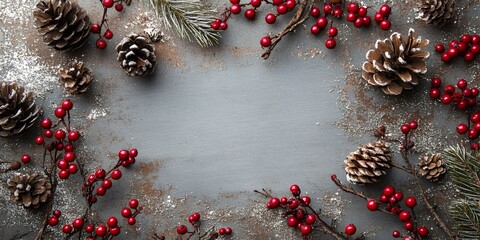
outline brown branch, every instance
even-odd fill
[[[275,47],[281,40],[284,36],[291,32],[293,32],[296,28],[298,26],[304,22],[304,21],[310,17],[309,13],[314,4],[314,0],[303,0],[298,4],[300,5],[295,14],[288,24],[285,26],[284,30],[271,38],[272,42],[271,44],[266,51],[262,54],[262,58],[266,60],[267,59],[268,59],[271,53]],[[308,9],[306,10],[307,5],[308,5]]]

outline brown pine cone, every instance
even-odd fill
[[[392,165],[392,155],[390,147],[384,141],[378,141],[361,146],[355,151],[350,153],[344,161],[347,180],[355,184],[363,184],[379,182],[382,176],[386,175],[388,169],[390,169]]]
[[[72,60],[66,68],[61,68],[59,72],[60,72],[60,76],[59,81],[68,93],[73,94],[80,94],[86,92],[93,80],[92,72],[90,68],[85,67],[83,62],[75,60]]]
[[[126,74],[130,76],[145,76],[154,72],[156,64],[155,48],[150,39],[150,38],[143,35],[135,34],[131,34],[125,38],[116,46],[117,54],[118,52],[117,58]]]
[[[51,184],[49,180],[41,174],[37,173],[28,174],[16,173],[12,178],[7,181],[8,189],[10,193],[10,200],[15,201],[18,205],[22,205],[25,207],[29,207],[38,208],[41,204],[46,202],[51,194]]]
[[[435,153],[437,154],[432,154],[422,155],[418,164],[419,168],[418,172],[425,178],[430,181],[435,182],[442,178],[444,175],[446,171],[445,161],[441,158],[441,154],[439,153]]]
[[[390,95],[400,95],[404,89],[410,89],[419,84],[420,76],[427,72],[427,67],[425,61],[429,56],[429,52],[421,50],[429,43],[429,40],[424,40],[414,35],[414,30],[410,29],[407,37],[395,32],[388,38],[383,40],[378,40],[375,44],[375,49],[369,50],[366,55],[367,61],[362,65],[363,71],[362,77],[371,85],[381,87],[384,93]]]
[[[444,26],[454,18],[455,14],[455,0],[420,0],[419,3],[418,17],[417,18],[422,20],[429,24],[433,24],[439,26]]]
[[[0,137],[7,137],[18,134],[31,127],[38,117],[38,110],[35,103],[33,92],[25,92],[24,87],[19,85],[16,83],[7,83],[0,80]]]
[[[83,45],[90,33],[90,21],[86,11],[78,5],[77,1],[65,0],[42,0],[36,4],[36,9],[33,13],[35,19],[34,26],[38,29],[38,33],[43,36],[43,41],[48,45],[58,50],[72,50],[80,47]]]

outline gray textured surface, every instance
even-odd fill
[[[14,68],[27,56],[36,59],[31,65],[41,68],[52,66],[33,80],[26,76],[18,76],[21,81],[33,83],[32,88],[39,91],[44,98],[38,100],[49,114],[64,95],[52,80],[44,84],[38,78],[55,79],[57,69],[73,57],[83,60],[93,69],[96,80],[91,92],[81,97],[70,97],[76,104],[74,113],[83,135],[82,152],[92,167],[113,165],[113,156],[120,148],[135,147],[139,149],[138,165],[124,173],[124,177],[98,205],[99,214],[104,220],[111,214],[117,215],[130,197],[136,196],[145,204],[146,212],[139,218],[137,226],[142,239],[154,231],[170,234],[179,222],[185,223],[189,212],[199,211],[210,219],[207,224],[219,222],[234,227],[235,239],[301,239],[297,233],[292,234],[282,219],[263,210],[263,199],[253,194],[251,190],[266,187],[279,194],[286,194],[291,183],[297,183],[315,199],[316,205],[339,220],[340,230],[346,223],[355,222],[360,232],[366,231],[369,239],[384,239],[401,226],[394,218],[368,212],[361,201],[338,191],[329,179],[332,172],[343,178],[343,158],[359,144],[371,140],[366,133],[375,126],[369,124],[383,122],[386,115],[394,119],[386,124],[394,125],[417,115],[426,123],[432,120],[439,105],[415,103],[416,95],[420,101],[429,101],[425,96],[426,83],[403,99],[384,98],[379,91],[346,80],[346,74],[358,74],[365,53],[377,39],[389,36],[392,31],[382,31],[374,24],[366,29],[357,29],[344,20],[338,22],[339,36],[337,48],[329,51],[322,45],[326,37],[312,37],[308,30],[313,20],[282,41],[267,62],[262,60],[258,41],[266,32],[278,32],[289,17],[282,19],[274,26],[267,26],[262,19],[269,7],[263,7],[255,22],[250,22],[238,16],[231,20],[229,29],[223,35],[221,46],[201,50],[195,45],[180,41],[169,31],[165,42],[156,44],[159,60],[154,76],[141,79],[126,77],[115,60],[114,45],[127,33],[155,23],[151,14],[144,14],[136,2],[122,14],[112,12],[111,17],[115,36],[105,52],[94,48],[94,35],[81,50],[68,54],[54,52],[42,44],[35,31],[28,11],[35,1],[6,1],[1,2],[0,25],[6,48],[0,49],[4,53],[22,53],[4,61],[9,67],[0,67],[1,77],[9,76],[9,72],[23,70]],[[409,27],[415,27],[418,34],[431,39],[430,51],[438,40],[444,42],[467,31],[479,33],[478,1],[462,1],[458,22],[443,29],[436,29],[414,20],[414,1],[395,1],[392,15],[393,31],[406,33]],[[15,207],[2,196],[0,214],[9,216],[0,224],[0,238],[9,239],[16,233],[22,233],[35,228],[39,216]],[[452,80],[463,76],[470,81],[477,77],[478,63],[467,65],[460,61],[450,66],[443,65],[435,53],[429,61],[430,70]],[[22,137],[2,141],[1,158],[17,158],[26,149],[34,149],[30,140],[41,131],[38,127]],[[71,222],[78,214],[83,199],[68,197],[68,190],[56,205],[67,213],[65,221]],[[394,106],[387,110],[359,108],[365,99],[355,95],[341,101],[343,92],[350,92],[368,91],[372,99]],[[397,183],[408,194],[408,177],[394,171],[392,176],[368,191],[376,194],[386,183]],[[82,1],[92,18],[98,21],[101,10],[97,1]],[[61,186],[79,196],[79,182]],[[338,128],[336,123],[351,123],[351,127]],[[405,107],[397,115],[393,107]],[[442,144],[448,144],[444,138],[434,138]],[[125,232],[134,233],[133,228],[125,227]],[[380,6],[379,0],[366,5]],[[345,211],[328,211],[344,207]],[[45,86],[53,91],[44,91]],[[20,25],[24,30],[16,31]],[[36,157],[41,155],[37,148]]]

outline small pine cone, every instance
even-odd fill
[[[79,94],[83,93],[87,91],[90,85],[93,80],[92,72],[90,68],[85,67],[83,62],[75,60],[72,60],[66,68],[61,68],[59,72],[60,72],[60,76],[59,81],[68,93],[73,94]]]
[[[143,33],[144,35],[149,37],[152,42],[157,42],[162,40],[164,35],[164,34],[160,29],[154,28],[147,28],[143,30]]]
[[[131,76],[145,76],[152,73],[155,69],[156,63],[155,48],[152,43],[149,37],[143,35],[135,34],[131,34],[125,38],[116,46],[117,54],[118,52],[117,59],[126,73]]]
[[[8,137],[22,132],[32,126],[38,117],[38,110],[35,103],[33,92],[25,92],[24,87],[19,85],[16,83],[7,83],[0,80],[0,137]]]
[[[379,182],[382,176],[386,175],[388,169],[390,169],[392,165],[392,156],[390,147],[384,141],[380,141],[371,143],[361,146],[355,151],[350,153],[344,161],[347,180],[355,184],[363,184]]]
[[[375,44],[375,49],[369,50],[366,55],[367,61],[362,65],[363,71],[362,77],[371,85],[381,87],[384,93],[388,95],[400,95],[404,89],[410,89],[419,84],[420,75],[427,73],[427,67],[425,61],[429,56],[429,52],[421,50],[429,43],[429,40],[424,40],[414,35],[414,30],[410,29],[407,37],[395,32],[388,38],[383,40],[378,40]]]
[[[33,13],[35,19],[34,26],[38,29],[38,33],[43,36],[43,41],[48,45],[58,50],[71,50],[79,48],[83,45],[90,33],[90,21],[86,11],[78,5],[77,1],[71,0],[42,0],[36,4],[36,9]]]
[[[417,171],[425,178],[430,181],[435,182],[442,178],[444,175],[446,171],[445,161],[441,158],[441,154],[439,153],[435,153],[437,154],[432,154],[422,155],[418,164],[418,166],[421,168]]]
[[[433,24],[439,26],[443,26],[452,20],[455,15],[455,0],[420,0],[419,3],[419,7],[418,14],[417,18],[422,20],[429,24]]]
[[[20,173],[16,173],[11,179],[7,180],[8,190],[10,193],[10,199],[15,202],[19,205],[26,207],[38,208],[41,204],[46,202],[51,194],[51,184],[49,180],[45,177],[39,173],[25,174]]]

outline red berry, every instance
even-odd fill
[[[354,26],[358,28],[362,27],[364,25],[363,18],[357,18],[354,22]]]
[[[317,18],[319,17],[321,13],[319,8],[315,6],[316,7],[312,7],[311,12],[310,11],[311,16]]]
[[[451,95],[455,92],[455,87],[452,85],[447,85],[446,87],[445,85],[444,91],[446,94]]]
[[[219,23],[215,21],[211,23],[211,28],[215,30],[218,30],[220,27],[220,23]]]
[[[300,204],[298,200],[294,199],[294,201],[293,199],[289,205],[288,203],[288,207],[291,209],[294,209],[298,207]]]
[[[74,152],[68,152],[66,153],[65,153],[64,157],[65,161],[69,162],[73,162],[75,160],[76,156]]]
[[[65,131],[64,131],[60,129],[58,130],[56,130],[54,135],[56,139],[61,140],[65,138],[66,136],[66,135]]]
[[[129,154],[130,153],[126,150],[122,150],[124,149],[120,150],[118,153],[118,156],[120,160],[128,160]]]
[[[441,94],[439,89],[437,88],[431,88],[430,91],[430,96],[432,99],[436,99],[440,97],[440,93]]]
[[[401,234],[400,231],[396,230],[394,231],[393,231],[392,235],[395,239],[396,238],[400,237]]]
[[[480,42],[480,36],[478,35],[473,35],[472,34],[471,39],[472,44],[479,44]]]
[[[23,154],[21,157],[21,161],[26,164],[30,162],[31,158],[30,155],[26,154]]]
[[[60,179],[67,179],[69,176],[70,175],[68,171],[66,170],[62,170],[58,172],[58,175]]]
[[[441,79],[437,77],[433,77],[435,78],[432,78],[432,84],[431,82],[432,87],[438,88],[441,87],[441,83],[442,83]]]
[[[231,235],[232,233],[232,229],[230,227],[226,227],[228,228],[225,228],[225,234],[227,235]]]
[[[399,214],[401,211],[399,207],[393,207],[392,206],[391,211],[394,215],[399,215]]]
[[[102,187],[98,187],[96,193],[96,194],[100,196],[104,196],[106,193],[107,189]]]
[[[73,107],[73,102],[71,100],[67,99],[63,101],[62,100],[62,104],[61,106],[64,110],[68,111],[72,109]]]
[[[100,37],[101,38],[97,39],[96,44],[97,48],[102,50],[106,48],[107,47],[107,43],[104,39]]]
[[[114,2],[114,0],[102,0],[102,3],[104,7],[109,8],[113,6]]]
[[[287,225],[290,227],[296,227],[298,225],[298,221],[295,217],[291,216],[287,219]]]
[[[257,8],[261,6],[262,0],[251,0],[250,3],[252,7]]]
[[[378,202],[376,200],[372,199],[370,199],[367,203],[367,207],[370,211],[374,211],[378,210]]]
[[[391,7],[389,5],[385,4],[381,6],[379,10],[379,11],[382,15],[387,16],[391,13]]]
[[[452,48],[448,49],[446,53],[451,57],[452,57],[452,58],[457,56],[459,54],[459,50],[456,48]]]
[[[336,46],[336,41],[332,38],[330,38],[326,40],[325,44],[326,48],[330,49],[334,49]]]
[[[52,214],[54,214],[52,215],[58,218],[60,218],[62,213],[61,212],[61,211],[57,209],[55,210],[54,210]]]
[[[265,18],[266,23],[271,24],[275,23],[276,19],[276,16],[272,13],[270,13],[266,15]]]
[[[121,178],[122,177],[122,173],[121,170],[117,169],[116,169],[112,171],[111,174],[111,178],[115,180],[117,180]]]
[[[277,6],[277,10],[278,14],[282,15],[283,14],[287,13],[288,11],[288,9],[286,5],[285,4],[281,4]]]
[[[399,192],[396,192],[394,195],[394,197],[398,203],[399,202],[403,199],[403,193]]]
[[[388,186],[385,187],[383,191],[383,195],[385,195],[388,199],[388,197],[392,197],[395,193],[395,190],[393,186],[388,185]]]
[[[306,223],[310,225],[314,224],[316,221],[316,216],[313,214],[308,214],[305,220]]]
[[[332,181],[335,181],[337,179],[337,175],[335,174],[331,174],[331,176],[330,177]]]
[[[409,231],[413,230],[414,225],[412,221],[410,220],[408,220],[404,222],[404,228],[408,231]]]
[[[136,199],[131,199],[129,202],[129,207],[133,209],[136,209],[138,207],[139,201]]]
[[[50,129],[52,125],[52,121],[48,118],[46,118],[42,120],[41,124],[42,128],[46,129]]]
[[[324,17],[321,17],[317,19],[316,24],[317,26],[321,28],[325,28],[328,24],[328,20]]]
[[[386,203],[388,202],[388,197],[386,195],[382,194],[379,199],[380,199],[381,202]]]
[[[363,16],[363,26],[366,27],[370,25],[371,23],[371,18],[369,16],[365,16],[364,18]]]
[[[464,56],[464,60],[468,62],[471,62],[475,60],[475,54],[472,52],[467,52]]]
[[[378,23],[381,23],[384,19],[384,15],[380,14],[382,13],[377,12],[374,16],[374,20]]]
[[[450,62],[452,59],[452,58],[448,52],[443,52],[441,56],[441,60],[446,63]]]
[[[319,26],[315,24],[313,25],[312,25],[310,30],[313,35],[316,35],[320,33],[321,29],[322,28],[318,27]]]
[[[107,222],[107,226],[111,228],[113,228],[117,226],[118,225],[118,221],[116,217],[112,216],[109,218],[108,218]]]
[[[340,8],[336,8],[333,12],[333,14],[336,18],[340,18],[343,14],[343,10]]]
[[[280,203],[283,205],[287,204],[288,200],[286,197],[282,197],[281,199],[280,197]]]
[[[459,42],[457,46],[457,48],[460,54],[461,53],[462,53],[466,51],[467,49],[467,44],[463,42]]]
[[[301,228],[301,234],[304,235],[309,235],[312,231],[312,226],[307,224],[303,224]]]
[[[268,208],[273,209],[278,208],[280,205],[280,199],[276,198],[270,198],[270,201],[268,201]]]
[[[233,4],[239,4],[240,2],[240,0],[230,0],[230,3]],[[275,1],[274,0],[274,2],[275,2]]]
[[[128,218],[132,216],[132,212],[130,208],[125,207],[121,212],[121,214],[124,218]]]
[[[38,145],[40,145],[44,144],[44,138],[40,136],[39,136],[35,139],[35,143]]]
[[[365,17],[367,15],[368,11],[369,10],[365,7],[361,7],[360,9],[359,7],[358,16],[363,17]]]
[[[100,25],[98,24],[92,24],[91,27],[90,31],[93,33],[99,33],[100,31]]]
[[[295,0],[287,0],[285,3],[285,4],[289,10],[293,10],[291,9],[295,8],[296,4],[297,4]]]
[[[403,210],[405,211],[400,212],[399,217],[399,219],[403,222],[410,220],[411,216],[410,212]]]
[[[350,13],[356,13],[358,12],[360,8],[358,4],[355,2],[350,2],[347,6],[347,11]]]
[[[347,225],[346,225],[345,229],[345,233],[349,236],[354,235],[356,231],[356,226],[353,224],[349,224]]]
[[[71,131],[68,135],[68,139],[71,141],[75,141],[79,139],[80,137],[80,135],[78,131]]]
[[[331,14],[333,9],[331,5],[327,4],[325,4],[324,7],[324,11],[325,15],[329,15]]]
[[[115,3],[115,10],[119,12],[121,12],[123,9],[123,5],[121,3],[117,3],[116,5]]]
[[[472,37],[470,36],[471,35],[465,34],[461,36],[461,41],[465,43],[470,43],[472,41]]]
[[[94,226],[90,224],[88,224],[87,226],[86,224],[85,231],[85,232],[90,233],[92,233],[94,230]]]
[[[387,19],[385,19],[381,21],[380,24],[380,28],[383,30],[389,30],[391,26],[391,22]]]
[[[127,161],[128,165],[131,165],[135,163],[135,158],[131,157],[129,157]]]
[[[49,218],[48,218],[47,222],[49,226],[54,226],[58,225],[59,222],[58,217],[53,216]]]
[[[273,4],[277,6],[283,3],[285,1],[283,0],[273,0]]]
[[[223,30],[227,30],[228,26],[229,25],[225,22],[221,22],[220,25],[220,29]]]
[[[457,133],[462,134],[463,134],[467,133],[468,129],[467,125],[463,123],[459,124],[458,124],[456,128],[457,132]]]
[[[66,115],[66,110],[60,107],[57,107],[54,113],[56,114],[54,115],[58,118],[64,118]]]
[[[474,123],[480,122],[480,112],[475,112],[477,113],[472,114],[470,118],[470,120]]]
[[[226,231],[226,229],[224,228],[220,228],[218,231],[219,235],[225,235]]]
[[[78,171],[78,166],[75,164],[69,164],[67,172],[68,170],[69,174],[76,174]]]
[[[338,29],[337,28],[332,26],[332,28],[331,26],[328,30],[328,34],[330,37],[334,37],[337,36],[338,32]]]
[[[65,145],[65,152],[73,152],[74,150],[74,146],[70,144],[66,144],[68,145]]]
[[[62,170],[67,170],[69,166],[69,163],[63,159],[61,161],[60,159],[57,163],[57,167]]]
[[[427,228],[424,226],[419,227],[417,228],[417,232],[420,236],[420,237],[424,238],[428,237],[429,232]]]
[[[111,39],[113,36],[113,32],[109,29],[107,29],[104,34],[103,36],[107,39]]]
[[[65,224],[64,226],[63,224],[62,231],[63,233],[67,234],[71,232],[72,230],[72,226],[69,224]]]
[[[187,233],[188,231],[188,230],[187,226],[183,225],[179,225],[177,228],[177,233],[181,235],[183,235]]]
[[[290,193],[291,191],[292,195],[297,196],[299,196],[301,192],[301,191],[298,185],[294,184],[290,186]]]
[[[73,221],[72,225],[74,229],[81,229],[83,227],[84,223],[84,222],[83,218],[77,218]]]
[[[53,137],[54,134],[52,130],[48,129],[44,131],[44,135],[46,138],[50,138]]]
[[[106,226],[102,224],[102,225],[97,226],[95,230],[95,234],[98,236],[103,237],[105,236],[107,232],[107,228]]]
[[[244,14],[245,18],[250,19],[248,20],[253,20],[255,17],[256,13],[254,9],[247,9]]]
[[[463,90],[464,89],[467,87],[467,81],[464,79],[459,79],[457,83],[457,87],[458,87]]]
[[[445,51],[445,48],[443,44],[439,43],[435,45],[435,51],[440,53]]]
[[[100,169],[97,169],[95,173],[95,177],[98,179],[103,179],[105,177],[106,173],[106,171],[102,168],[98,168]]]
[[[477,130],[474,129],[470,129],[468,132],[468,136],[470,139],[474,139],[478,138],[479,134]]]
[[[304,206],[308,206],[311,202],[311,198],[308,196],[303,196],[301,197],[302,201],[301,205]]]
[[[471,45],[470,48],[470,52],[471,52],[475,55],[480,53],[480,46],[475,44],[476,45]]]
[[[409,124],[403,124],[401,127],[401,129],[402,133],[407,134],[410,132],[410,128]]]
[[[102,183],[102,187],[106,189],[110,189],[112,186],[112,181],[109,179],[105,179]]]
[[[354,13],[348,13],[347,16],[346,20],[349,22],[355,22],[356,18],[357,20],[357,15]]]
[[[120,227],[117,226],[117,227],[110,228],[109,231],[110,235],[115,236],[119,235],[121,230]]]
[[[240,13],[241,12],[241,8],[239,4],[234,4],[230,7],[230,11],[233,15],[234,13],[235,15]]]
[[[262,45],[262,47],[270,47],[270,46],[272,43],[272,41],[269,36],[265,36],[267,37],[262,37],[264,38],[260,39],[260,45]]]
[[[198,212],[196,212],[191,215],[192,216],[192,220],[196,221],[195,222],[200,220],[201,216]]]
[[[407,197],[405,200],[405,205],[410,208],[414,208],[415,207],[417,203],[416,198],[412,197]]]

